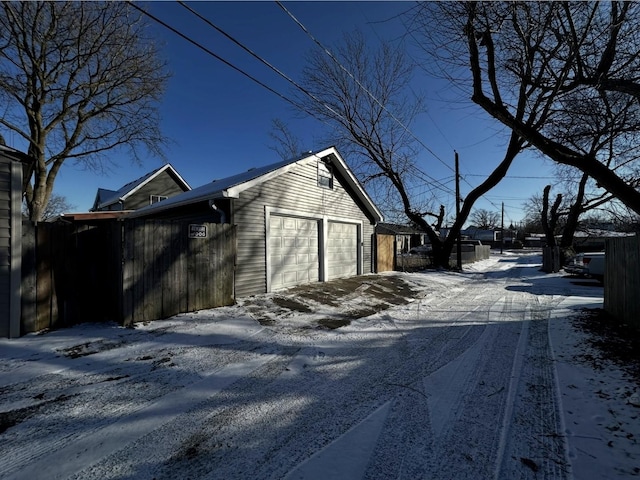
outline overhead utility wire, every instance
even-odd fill
[[[352,78],[361,89],[385,111],[410,135],[417,141],[430,153],[438,160],[449,169],[453,171],[454,169],[442,159],[416,136],[410,129],[381,103],[349,70],[344,67],[326,47],[310,33],[308,29],[278,0],[276,0],[276,4],[289,15],[292,20],[332,59],[343,71]]]
[[[308,114],[311,114],[304,108],[251,75],[218,55],[209,49],[158,18],[136,5],[133,1],[127,2],[133,7],[142,13],[187,41],[223,63],[244,76],[271,92],[292,105],[297,108],[300,108]]]
[[[181,1],[176,2],[206,23],[259,61],[297,88],[316,102],[326,108],[334,115],[346,122],[347,120],[338,112],[337,112],[306,89],[300,85],[277,68],[254,52],[208,19]],[[436,188],[438,188],[449,194],[454,193],[451,189],[434,178],[423,172],[420,173],[428,177],[430,181],[434,183]],[[312,117],[317,118],[316,116],[307,110],[288,99],[286,100],[290,103],[299,108]],[[169,26],[170,29],[186,39],[187,37],[181,34]],[[283,98],[282,94],[277,94]],[[401,124],[405,130],[407,129]],[[379,104],[381,103],[376,99]]]
[[[202,15],[181,1],[176,2],[199,18],[252,56],[290,83],[317,102],[320,103],[334,114],[340,115],[329,106],[323,103],[313,95],[280,70],[254,52]],[[291,103],[304,111],[310,116],[315,117],[312,113],[292,101],[287,99]]]
[[[372,94],[349,70],[344,67],[326,47],[310,33],[308,29],[278,0],[276,0],[276,4],[308,35],[341,69],[355,81],[357,85],[379,105],[409,134],[421,145],[438,160],[449,169],[453,171],[454,169],[442,159],[425,144]],[[469,181],[461,175],[462,180],[471,187],[474,188]],[[482,195],[491,204],[496,208],[500,208],[484,195]],[[425,173],[421,172],[433,181],[438,182]],[[445,138],[450,145],[450,142]]]
[[[304,108],[246,72],[189,37],[170,25],[134,4],[133,2],[128,2],[135,8],[153,20],[205,52],[248,78],[269,91],[281,98],[295,107],[300,109],[312,117],[318,119],[315,115]],[[317,102],[325,107],[338,117],[343,118],[340,114],[334,111],[327,105],[320,101],[302,87],[265,61],[228,35],[221,31],[224,35],[249,52],[263,63],[271,68]],[[450,194],[452,190],[422,171],[421,173],[428,177],[435,184],[434,186]],[[203,18],[191,9],[187,8],[201,18]],[[212,26],[218,30],[216,26]]]

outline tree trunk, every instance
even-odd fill
[[[580,181],[578,191],[574,202],[570,207],[560,244],[561,249],[565,250],[573,247],[575,233],[578,227],[579,216],[583,212],[582,203],[584,199],[586,184],[588,180],[589,176],[584,173]]]

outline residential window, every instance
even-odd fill
[[[167,196],[157,195],[150,195],[150,204],[158,203],[159,202],[168,198]]]
[[[333,174],[330,166],[322,162],[318,162],[318,185],[321,187],[331,189],[333,188]]]

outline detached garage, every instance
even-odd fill
[[[311,152],[298,158],[256,168],[235,176],[219,180],[133,212],[130,217],[188,219],[194,222],[209,222],[230,223],[237,226],[237,252],[235,282],[236,297],[274,291],[294,285],[374,272],[372,241],[375,224],[382,220],[382,215],[347,166],[335,148],[332,147],[318,152]]]

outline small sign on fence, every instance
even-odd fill
[[[189,224],[189,228],[188,235],[189,238],[206,238],[207,236],[207,229],[206,225],[193,224]]]

